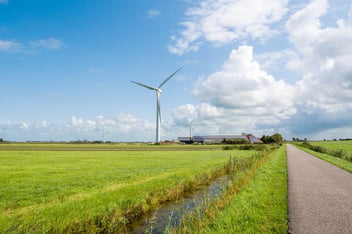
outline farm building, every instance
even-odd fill
[[[194,137],[178,137],[178,141],[181,142],[188,144],[190,144],[195,143],[193,141]]]
[[[203,136],[183,137],[178,137],[178,140],[187,144],[198,143],[202,143],[200,144],[207,143],[221,143],[228,142],[249,143],[262,143],[262,141],[258,138],[251,134],[246,134],[248,135],[207,135]]]

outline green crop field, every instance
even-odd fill
[[[224,165],[230,157],[249,157],[254,151],[241,151],[237,150],[225,151],[219,146],[160,146],[138,145],[76,145],[64,144],[60,145],[40,144],[1,144],[0,151],[0,232],[12,233],[25,232],[80,232],[84,231],[95,232],[110,230],[116,230],[116,225],[126,222],[126,217],[133,219],[137,215],[147,211],[167,199],[174,199],[182,193],[182,186],[189,186],[196,182],[200,174],[204,177],[210,176],[212,171]]]

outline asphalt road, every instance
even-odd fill
[[[288,182],[289,218],[289,233],[340,233],[352,233],[352,174],[296,148],[291,145],[287,145]]]

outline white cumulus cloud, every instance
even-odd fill
[[[205,78],[198,80],[193,91],[195,96],[199,99],[200,104],[196,105],[188,104],[180,106],[174,109],[173,113],[173,117],[176,123],[181,124],[186,124],[193,120],[195,124],[198,124],[198,132],[216,134],[222,133],[237,134],[243,132],[251,132],[259,134],[258,125],[262,125],[262,131],[264,125],[270,126],[274,126],[296,114],[295,101],[295,87],[288,84],[282,80],[277,80],[261,68],[260,64],[253,58],[253,47],[249,46],[240,46],[237,50],[232,50],[228,59],[220,70],[209,75]]]
[[[222,70],[209,75],[206,79],[199,80],[194,91],[195,96],[204,102],[208,102],[219,107],[237,110],[245,110],[254,114],[278,113],[282,112],[286,108],[290,108],[294,105],[293,101],[294,95],[294,88],[286,83],[282,80],[277,80],[265,71],[261,69],[260,65],[253,57],[253,48],[250,46],[241,46],[236,50],[232,51],[228,59],[224,64]]]
[[[297,58],[293,63],[297,65],[290,67],[302,76],[302,80],[297,83],[299,93],[302,98],[301,103],[309,107],[316,108],[330,112],[335,112],[351,108],[352,104],[352,66],[351,68],[352,54],[352,18],[350,14],[346,19],[338,19],[336,23],[337,27],[324,27],[320,19],[328,12],[328,2],[325,0],[313,0],[310,4],[293,14],[286,25],[291,40],[295,47]]]
[[[344,16],[341,14],[334,24],[330,22],[329,26],[324,25],[324,18],[330,11],[328,0],[313,0],[292,14],[287,21],[286,26],[290,41],[294,45],[290,52],[296,55],[290,57],[287,63],[287,67],[298,74],[302,78],[295,84],[296,94],[296,105],[297,113],[279,124],[293,134],[304,135],[309,135],[318,139],[327,138],[333,134],[336,137],[350,137],[347,129],[351,128],[352,124],[350,115],[352,110],[352,69],[351,65],[352,57],[352,19],[351,10]]]
[[[209,42],[215,45],[221,45],[229,43],[236,40],[247,40],[248,38],[257,39],[262,39],[271,36],[274,32],[272,24],[281,20],[287,11],[287,6],[288,0],[248,0],[244,1],[236,0],[206,0],[201,2],[196,6],[188,9],[186,13],[187,19],[179,24],[184,28],[179,35],[171,37],[173,43],[169,48],[169,52],[180,55],[192,51],[197,51],[204,42]]]

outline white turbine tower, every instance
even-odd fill
[[[156,123],[156,143],[160,143],[160,124],[161,120],[160,105],[160,95],[162,92],[161,87],[168,81],[178,72],[183,68],[180,68],[172,74],[161,83],[158,88],[153,87],[143,84],[134,81],[130,81],[136,84],[146,88],[152,90],[156,91],[157,103]]]
[[[189,127],[190,141],[192,141],[192,134],[193,126],[192,128],[193,120],[191,120],[190,124],[186,125],[185,126]]]

